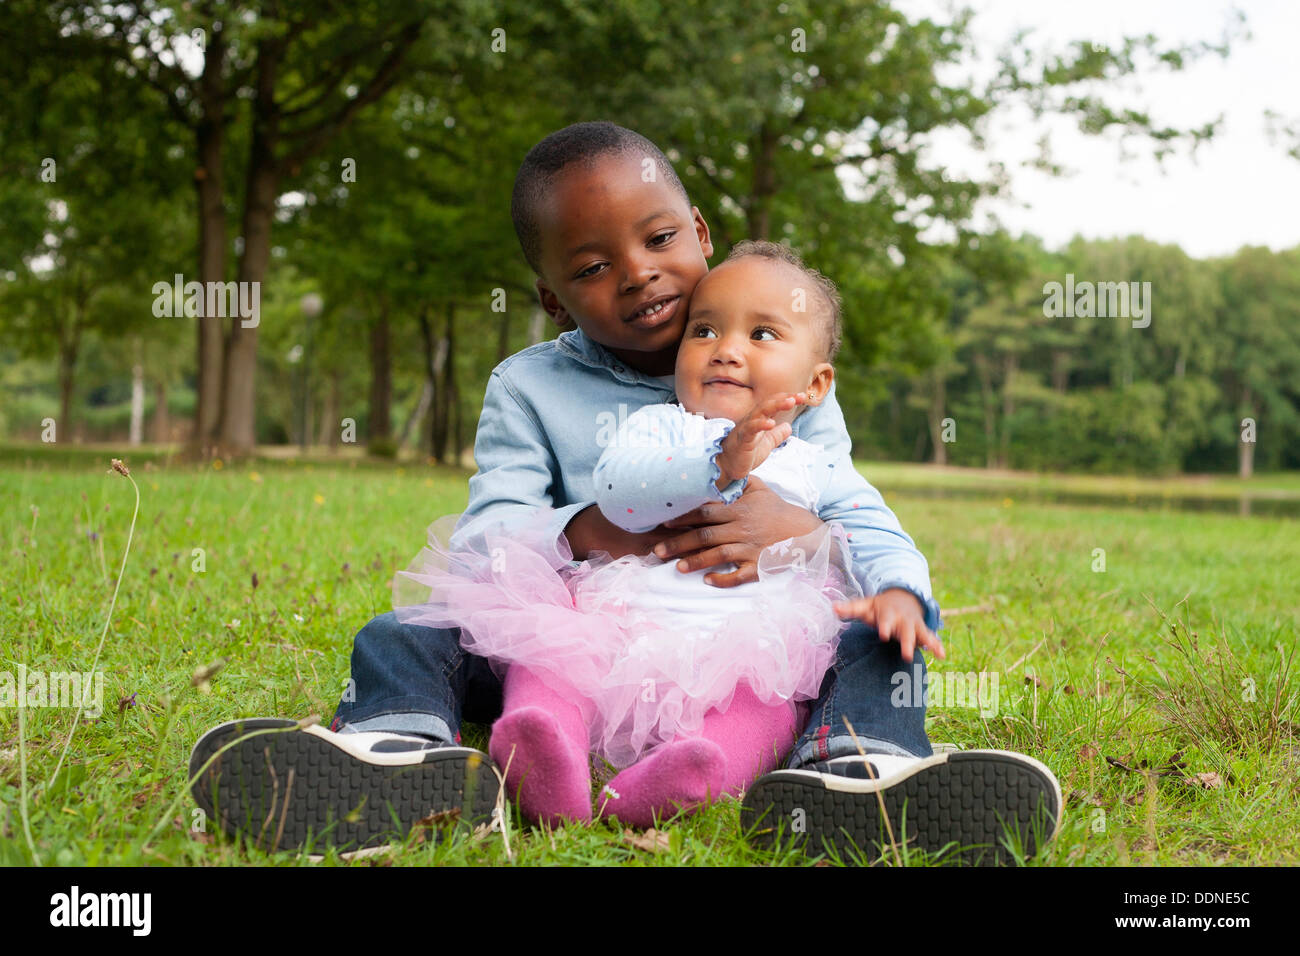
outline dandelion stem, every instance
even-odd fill
[[[25,731],[25,714],[26,708],[20,698],[18,710],[18,731],[20,774],[20,814],[26,841],[34,862],[37,867],[42,865],[33,840],[30,824],[26,764]],[[20,693],[25,693],[25,689],[20,689]]]
[[[130,551],[139,510],[140,498],[138,486],[124,466],[119,469],[114,467],[130,481],[135,493],[135,505],[121,564],[109,608],[90,672],[92,676],[96,671],[112,618]],[[65,759],[79,724],[85,701],[83,693],[78,703],[77,712],[63,749],[55,768],[47,784],[47,789],[52,786]]]

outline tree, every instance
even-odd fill
[[[1300,409],[1294,384],[1300,375],[1300,331],[1294,321],[1295,303],[1300,297],[1300,248],[1279,255],[1261,247],[1246,247],[1221,264],[1222,304],[1219,313],[1219,368],[1231,417],[1225,424],[1237,435],[1238,473],[1244,479],[1253,475],[1258,436],[1268,436],[1271,461],[1280,462],[1288,435],[1294,436],[1300,421]]]
[[[299,175],[303,166],[368,107],[381,99],[409,69],[448,69],[460,49],[452,30],[466,27],[473,6],[427,0],[404,5],[399,16],[378,0],[350,6],[338,16],[323,18],[318,4],[303,1],[249,3],[213,1],[179,6],[148,1],[104,7],[74,2],[53,3],[50,13],[61,20],[79,49],[98,49],[159,94],[174,119],[194,133],[202,282],[224,280],[225,226],[221,220],[226,201],[222,154],[237,102],[248,97],[248,152],[241,174],[240,250],[236,278],[240,283],[261,284],[267,276],[277,197]],[[200,440],[212,425],[216,446],[230,454],[248,453],[254,442],[257,324],[246,317],[228,318],[219,359],[213,317],[207,315],[199,328]],[[202,54],[202,67],[192,73],[184,67],[185,54]],[[221,382],[219,412],[211,412],[216,380]],[[425,39],[417,66],[413,52],[423,32]]]
[[[20,8],[16,13],[32,31],[30,46],[14,51],[15,58],[0,75],[6,101],[16,108],[0,122],[0,141],[17,174],[0,194],[8,228],[0,245],[0,270],[11,274],[2,291],[5,307],[0,317],[28,355],[55,355],[58,379],[60,432],[71,436],[77,366],[87,334],[113,337],[133,328],[145,335],[154,322],[152,285],[162,270],[169,276],[185,247],[175,234],[175,199],[184,181],[181,166],[172,156],[158,154],[159,125],[134,88],[104,61],[87,68],[64,75],[39,53],[50,42],[48,22]],[[103,123],[104,102],[122,113],[111,128]]]

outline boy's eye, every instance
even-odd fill
[[[775,341],[777,337],[774,331],[769,328],[761,327],[754,330],[751,337],[764,341]],[[764,335],[768,338],[763,338]]]
[[[575,278],[583,278],[593,273],[592,270],[600,268],[601,263],[596,263],[576,275]]]
[[[653,237],[650,241],[652,245],[663,245],[676,234],[676,230],[668,232]],[[660,242],[659,240],[664,240],[664,242]]]

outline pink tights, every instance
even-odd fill
[[[758,776],[774,768],[797,734],[795,705],[788,702],[772,705],[762,704],[746,684],[741,683],[726,711],[709,710],[697,735],[677,738],[650,751],[640,761],[618,773],[601,793],[596,813],[644,828],[683,809],[693,809],[723,794],[737,794]],[[587,731],[593,713],[591,704],[571,690],[561,694],[524,668],[511,667],[505,678],[503,715],[493,724],[488,753],[505,772],[507,793],[518,798],[521,811],[530,819],[554,824],[561,820],[588,821],[593,817]]]

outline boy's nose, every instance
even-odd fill
[[[653,259],[644,259],[628,258],[623,278],[622,287],[622,292],[630,292],[646,285],[658,276],[659,272],[657,264]]]

